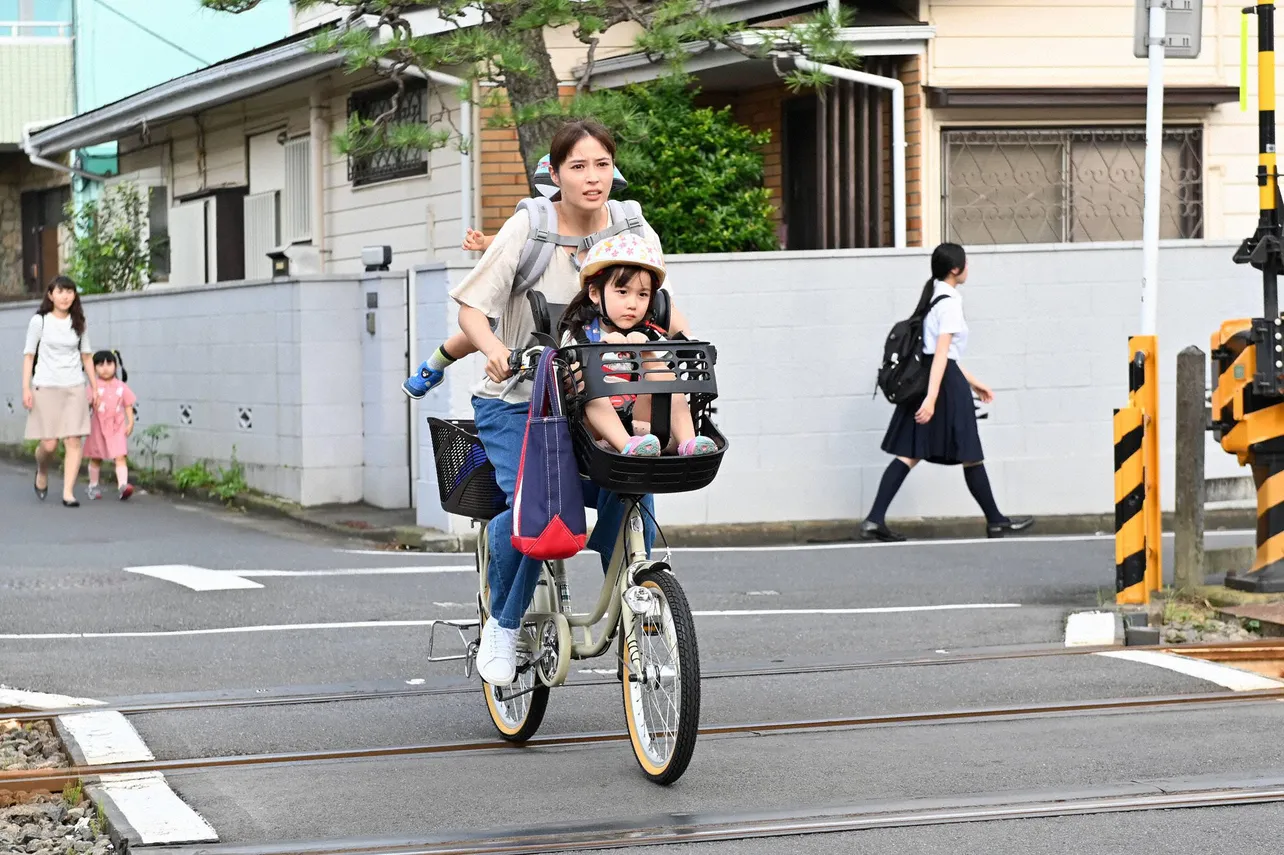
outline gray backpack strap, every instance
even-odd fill
[[[530,222],[530,229],[527,240],[520,254],[514,282],[514,293],[522,293],[535,286],[548,266],[557,246],[580,246],[580,239],[564,237],[557,233],[557,213],[552,201],[542,196],[525,198],[517,205],[516,211],[526,211]]]
[[[606,228],[583,239],[582,248],[587,249],[600,241],[627,231],[643,237],[646,220],[642,217],[640,204],[634,200],[623,201],[608,200],[607,204],[611,215],[611,225]]]
[[[645,236],[645,231],[648,225],[642,213],[640,202],[633,200],[627,200],[622,202],[616,202],[622,209],[619,219],[625,222],[627,226],[627,230],[639,236]],[[612,212],[613,218],[617,215],[613,208]]]

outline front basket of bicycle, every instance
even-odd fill
[[[716,350],[710,343],[684,340],[651,342],[644,344],[576,344],[562,349],[561,360],[568,366],[566,380],[568,409],[572,419],[572,436],[581,472],[601,487],[625,494],[679,493],[702,489],[715,479],[729,442],[711,421],[711,403],[718,397],[715,374]],[[696,434],[714,440],[718,450],[706,455],[684,457],[671,453],[671,448],[659,457],[624,456],[597,444],[584,423],[583,412],[588,400],[628,396],[652,395],[653,414],[664,410],[656,402],[665,396],[682,395],[691,412]]]
[[[496,482],[494,469],[477,434],[474,422],[470,420],[445,420],[429,417],[429,423],[442,508],[448,512],[478,520],[489,520],[506,508],[506,499]]]

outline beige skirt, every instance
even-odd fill
[[[33,407],[28,416],[24,438],[30,440],[61,439],[87,436],[90,431],[90,409],[85,385],[71,387],[46,387],[33,389]]]

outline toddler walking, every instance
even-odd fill
[[[85,455],[89,460],[89,478],[88,497],[92,500],[103,498],[99,483],[102,461],[114,460],[119,500],[128,500],[134,491],[128,480],[127,454],[129,437],[134,429],[134,406],[137,398],[124,381],[125,372],[118,354],[112,351],[98,351],[93,356],[93,362],[98,379],[99,394],[96,401],[91,391],[90,398],[92,413],[90,434],[85,445]]]

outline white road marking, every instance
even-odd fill
[[[448,565],[292,570],[267,569],[219,570],[188,565],[166,565],[124,568],[126,572],[147,576],[180,585],[194,591],[206,591],[262,589],[264,585],[250,580],[257,578],[286,577],[328,577],[461,573],[474,572],[473,564],[465,565]]]
[[[443,608],[464,608],[469,607],[469,604],[453,602],[443,602],[433,601],[432,605]]]
[[[1234,691],[1246,691],[1277,688],[1284,686],[1284,682],[1222,664],[1158,651],[1121,650],[1100,652],[1096,655],[1153,665],[1200,679],[1206,680]]]
[[[175,583],[195,591],[213,591],[263,588],[261,584],[243,578],[235,574],[187,565],[161,565],[142,567],[126,567],[124,571]]]
[[[408,685],[415,686],[422,685],[426,683],[426,678],[414,678],[409,680],[403,681]]]
[[[750,591],[746,592],[746,596],[778,596],[780,592],[773,590],[762,590],[760,591]]]
[[[335,552],[343,554],[388,557],[402,557],[419,558],[428,553],[421,550],[382,550],[360,549],[336,549]],[[471,555],[471,553],[432,553],[443,555]]]
[[[94,639],[186,637],[214,635],[323,630],[412,628],[428,626],[445,619],[426,620],[353,621],[349,622],[287,624],[207,628],[201,629],[65,633],[0,634],[0,640],[71,640]],[[833,615],[862,615],[940,611],[1002,609],[1021,608],[1019,603],[986,603],[982,604],[950,604],[944,605],[822,609],[783,609],[694,611],[692,615],[707,617],[738,616]]]
[[[144,845],[218,842],[218,837],[213,828],[172,790],[161,773],[113,774],[100,776],[97,783],[86,786],[87,794],[97,805],[109,798],[138,837],[130,842]],[[129,721],[119,712],[94,710],[60,716],[59,721],[79,749],[87,765],[97,765],[148,761],[156,759]],[[0,706],[15,706],[31,709],[55,709],[101,705],[99,700],[4,688],[0,688]]]
[[[162,774],[152,773],[119,774],[102,776],[99,783],[87,787],[91,796],[108,796],[138,835],[143,845],[218,842],[218,836],[210,824],[182,800],[166,782]]]
[[[1019,608],[1021,604],[1009,603],[995,604],[959,604],[915,606],[815,609],[780,609],[693,611],[694,616],[712,617],[719,616],[764,616],[787,615],[854,615],[966,610]]]
[[[103,701],[15,689],[0,684],[0,707],[17,707],[38,710],[61,709],[77,707],[85,707],[102,705]]]
[[[1075,612],[1069,616],[1067,620],[1064,643],[1066,647],[1083,646],[1111,646],[1116,644],[1116,613],[1105,611]]]
[[[93,711],[62,716],[61,719],[67,731],[80,747],[88,764],[96,765],[148,761],[156,759],[130,722],[120,713],[108,711]]]
[[[458,573],[474,571],[474,565],[463,565],[445,566],[441,565],[396,567],[303,570],[278,570],[274,569],[217,571],[212,572],[224,573],[244,578],[293,577],[369,576],[388,575]]]

